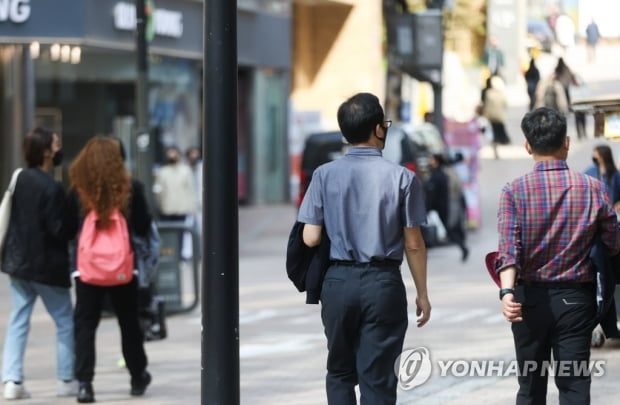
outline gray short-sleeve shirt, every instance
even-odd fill
[[[426,222],[426,213],[422,188],[416,174],[403,167],[383,159],[381,151],[373,147],[351,147],[344,157],[321,166],[315,170],[298,215],[298,221],[305,223],[324,226],[331,241],[330,259],[335,260],[352,260],[360,262],[388,259],[402,261],[404,252],[403,228],[419,226]]]

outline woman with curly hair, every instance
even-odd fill
[[[138,293],[136,276],[129,283],[112,286],[100,286],[86,283],[79,279],[79,268],[75,283],[76,293],[76,305],[74,313],[75,335],[75,375],[79,383],[78,402],[87,403],[95,401],[92,383],[94,377],[95,361],[95,335],[100,320],[104,297],[108,296],[118,319],[122,341],[122,351],[131,376],[131,396],[142,396],[151,381],[151,376],[146,369],[147,361],[138,314]],[[96,229],[104,229],[111,225],[111,215],[118,209],[127,219],[130,230],[146,234],[150,221],[145,199],[131,198],[132,182],[123,160],[119,141],[113,138],[98,136],[91,139],[81,151],[71,166],[69,172],[72,186],[78,193],[81,215],[85,216],[93,210],[97,215]]]

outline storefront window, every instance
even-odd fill
[[[71,63],[71,48],[67,62],[55,57],[54,45],[41,45],[40,55],[34,62],[37,118],[49,120],[53,116],[56,130],[63,135],[63,144],[69,158],[75,155],[90,137],[100,134],[113,134],[123,139],[128,150],[130,167],[133,150],[131,141],[135,119],[135,95],[136,61],[132,52],[106,50],[88,47],[81,47],[79,63]],[[152,55],[149,59],[149,99],[150,125],[156,135],[154,141],[155,162],[161,162],[165,146],[176,145],[183,151],[192,146],[200,145],[200,62],[195,60]]]

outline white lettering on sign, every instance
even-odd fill
[[[155,34],[157,35],[178,38],[182,37],[183,31],[183,16],[181,12],[174,11],[163,9],[155,9],[153,21]],[[114,27],[120,30],[135,30],[136,24],[136,9],[134,4],[121,2],[116,4],[113,11],[114,17]]]
[[[0,0],[0,22],[11,21],[15,23],[22,23],[28,20],[31,13],[30,0]]]
[[[169,37],[180,38],[183,33],[183,28],[182,13],[178,12],[161,9],[156,9],[154,14],[155,34]]]
[[[113,15],[114,13],[114,20],[115,28],[122,30],[131,30],[135,29],[136,25],[136,10],[134,5],[127,3],[118,3],[114,8]]]

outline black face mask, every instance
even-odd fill
[[[382,141],[383,145],[385,145],[386,140],[388,132],[388,128],[382,126],[382,128],[384,131],[384,137],[382,138],[378,137],[376,131],[374,132],[374,136],[381,141]]]
[[[63,158],[63,151],[64,150],[60,149],[54,154],[52,161],[54,167],[60,166],[62,164]]]
[[[599,164],[597,159],[593,157],[592,160],[594,165],[596,166],[600,165]]]

